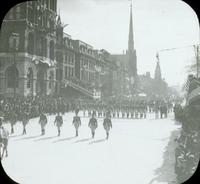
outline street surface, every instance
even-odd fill
[[[82,124],[79,130],[79,137],[75,137],[75,130],[72,124],[73,113],[68,113],[63,116],[64,124],[62,128],[60,137],[57,136],[57,130],[54,124],[55,115],[48,116],[48,123],[46,129],[46,135],[40,136],[41,132],[38,122],[39,118],[32,119],[27,126],[27,135],[22,136],[22,126],[20,122],[15,125],[15,132],[10,138],[8,148],[8,157],[2,160],[2,165],[6,173],[15,181],[21,184],[42,184],[46,183],[51,184],[141,184],[167,184],[176,183],[176,177],[174,173],[174,151],[175,145],[174,140],[179,134],[180,125],[176,124],[173,119],[173,114],[169,115],[168,119],[155,119],[153,114],[148,115],[146,119],[112,119],[113,127],[110,133],[110,138],[106,140],[106,134],[103,128],[103,119],[98,117],[98,128],[94,139],[91,139],[91,133],[88,127],[89,119],[80,113]],[[11,126],[5,125],[9,130]]]

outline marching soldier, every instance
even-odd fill
[[[97,119],[95,117],[96,114],[95,111],[93,111],[92,116],[92,117],[89,122],[88,127],[92,128],[91,129],[92,137],[93,139],[95,135],[95,131],[98,126],[97,121]]]
[[[110,118],[110,114],[108,111],[106,114],[106,118],[104,120],[103,125],[106,132],[106,137],[107,135],[106,139],[110,138],[109,137],[109,132],[111,127],[112,129],[112,123]]]
[[[17,120],[17,116],[14,110],[15,109],[11,110],[10,114],[10,118],[11,130],[11,134],[15,133],[14,132],[14,125],[15,125]]]
[[[76,110],[75,112],[75,116],[74,116],[72,124],[73,124],[76,130],[76,138],[78,135],[78,129],[80,125],[81,127],[81,121],[79,116],[78,115],[79,110]]]
[[[9,134],[8,130],[3,127],[2,125],[3,121],[1,117],[0,118],[0,159],[2,159],[4,155],[4,152],[6,152],[6,157],[8,156],[8,152],[7,148],[8,144]],[[3,147],[3,150],[1,154],[1,151],[1,147]]]
[[[41,124],[41,135],[45,135],[45,129],[47,122],[47,118],[45,114],[43,113],[41,113],[40,115],[39,122],[40,126]]]
[[[22,113],[22,120],[23,130],[22,135],[26,134],[26,125],[27,125],[29,120],[29,116],[27,112],[23,112],[25,113]]]
[[[58,112],[58,114],[55,118],[54,125],[58,126],[57,127],[58,132],[58,136],[60,136],[61,129],[60,131],[60,129],[63,124],[63,119],[61,115],[60,116],[60,112]]]

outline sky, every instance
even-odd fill
[[[162,75],[162,76],[170,86],[183,84],[188,73],[188,67],[195,59],[195,53],[192,45],[199,44],[199,27],[197,15],[189,5],[180,0],[136,0],[132,1],[134,44],[137,54],[138,73],[143,74],[150,71],[153,78],[156,65],[156,54],[158,51]],[[58,0],[58,12],[60,12],[62,23],[68,24],[65,28],[65,32],[71,35],[73,39],[79,39],[91,45],[96,49],[105,49],[112,54],[122,54],[128,47],[128,37],[130,13],[130,0]]]

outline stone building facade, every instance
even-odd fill
[[[70,35],[66,34],[64,31],[64,25],[61,21],[61,17],[57,13],[57,0],[39,0],[37,1],[31,1],[18,4],[9,11],[2,22],[0,34],[0,95],[9,97],[17,95],[26,96],[30,95],[43,94],[49,95],[52,94],[60,94],[63,89],[70,85],[75,90],[84,91],[87,96],[87,92],[93,94],[94,89],[101,90],[101,86],[104,78],[110,76],[107,74],[111,72],[110,67],[111,63],[105,53],[100,51],[95,50],[92,46],[79,40],[73,40]],[[63,92],[67,94],[67,89]]]

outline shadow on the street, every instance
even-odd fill
[[[21,134],[17,135],[10,135],[9,138],[13,138],[22,136],[24,135]]]
[[[101,139],[89,142],[88,144],[91,145],[91,144],[103,142],[107,140],[106,138],[102,139]]]
[[[85,139],[81,139],[74,142],[75,143],[83,142],[91,140],[93,138],[83,138]]]
[[[24,137],[23,138],[15,139],[15,141],[18,141],[23,140],[36,138],[41,136],[42,135],[38,135],[34,136]]]
[[[176,144],[174,141],[174,140],[179,134],[179,130],[174,130],[171,135],[170,138],[168,145],[166,146],[163,158],[163,163],[161,167],[155,170],[155,173],[156,177],[151,180],[148,184],[161,183],[159,182],[171,184],[175,184],[177,183],[176,179],[175,168],[175,152]]]
[[[53,143],[65,141],[74,139],[75,138],[77,137],[73,136],[72,137],[62,138],[64,139],[59,139],[55,141],[53,141]]]
[[[35,141],[40,141],[45,140],[52,139],[59,136],[48,136],[50,137],[45,137],[34,140]]]

